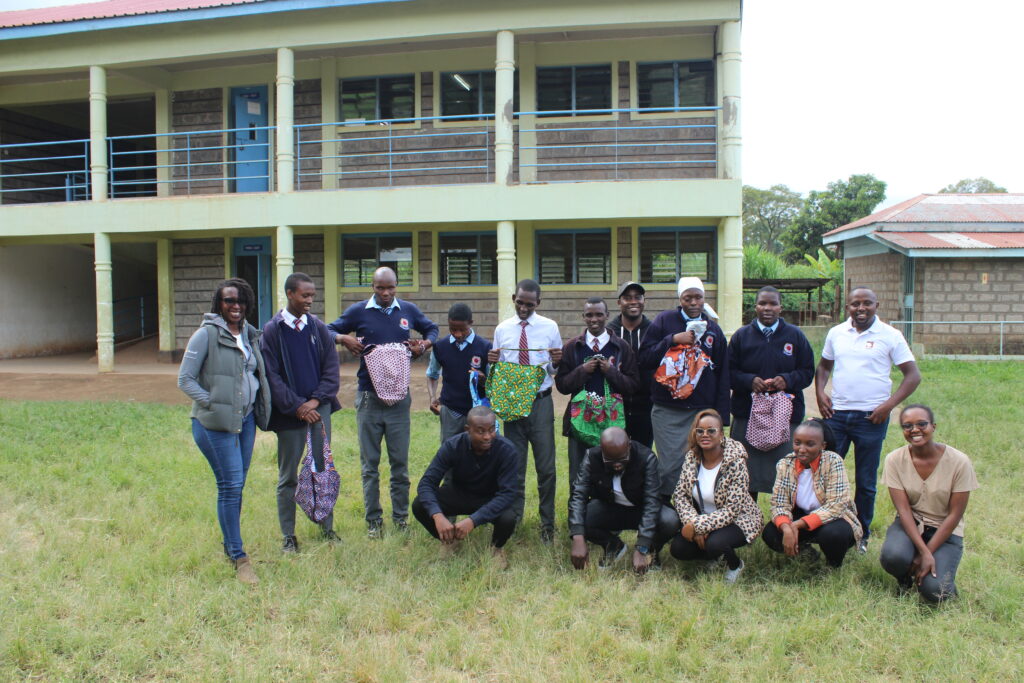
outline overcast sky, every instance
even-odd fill
[[[1024,91],[1022,87],[1024,2],[1019,0],[748,0],[744,1],[742,116],[744,183],[760,187],[783,183],[803,193],[857,173],[872,173],[888,184],[886,205],[941,188],[962,178],[984,176],[1013,191],[1024,192]],[[67,4],[51,0],[0,0],[1,9]]]

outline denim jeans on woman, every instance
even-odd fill
[[[242,502],[242,493],[250,464],[255,440],[255,416],[251,411],[243,420],[241,432],[237,434],[229,432],[210,430],[202,426],[197,419],[192,418],[192,431],[195,442],[208,461],[215,476],[218,491],[217,512],[223,536],[224,553],[232,560],[245,557],[240,530],[240,514]]]

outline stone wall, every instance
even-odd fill
[[[224,133],[211,133],[203,135],[171,137],[171,148],[182,150],[172,153],[173,164],[178,165],[172,168],[172,195],[220,194],[224,192],[224,149],[215,149],[224,145]],[[172,98],[171,126],[174,133],[224,129],[225,123],[222,87],[174,92]],[[196,149],[206,147],[211,149]]]
[[[175,345],[177,349],[184,349],[190,337],[200,325],[202,314],[209,311],[213,294],[217,286],[224,278],[225,267],[224,258],[224,240],[219,239],[174,240],[172,244],[172,266],[174,295]]]
[[[867,287],[874,291],[879,301],[878,315],[885,321],[902,319],[903,265],[904,258],[901,254],[891,253],[845,259],[845,268],[846,288],[842,295],[844,299],[852,288]],[[845,310],[840,313],[840,318],[846,318]]]

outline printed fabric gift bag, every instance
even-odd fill
[[[480,387],[480,382],[486,382],[486,377],[480,370],[472,369],[469,372],[469,388],[473,407],[482,406],[491,408],[491,403],[489,399],[486,395],[481,396]],[[501,434],[500,425],[496,423],[496,433]]]
[[[492,409],[503,422],[520,419],[529,415],[538,390],[544,379],[546,371],[543,366],[504,362],[497,362],[490,365],[485,387]]]
[[[398,343],[371,345],[363,354],[363,359],[375,391],[379,399],[388,406],[393,405],[404,399],[408,395],[410,384],[410,363],[411,353],[406,345]]]
[[[323,469],[318,472],[312,453],[312,433],[313,425],[308,425],[306,437],[306,453],[298,477],[298,482],[295,494],[295,501],[313,522],[319,524],[332,513],[340,490],[340,477],[335,468],[332,454],[324,425],[320,421],[320,428],[323,434]]]
[[[692,394],[703,372],[706,367],[713,367],[713,363],[698,345],[674,345],[667,351],[655,373],[655,381],[667,387],[672,397],[676,399],[686,399]]]
[[[572,398],[570,408],[570,430],[573,437],[589,447],[599,445],[601,433],[609,427],[618,427],[625,428],[625,418],[621,395],[611,392],[608,382],[604,381],[604,395],[600,396],[593,392],[582,390]]]
[[[790,437],[790,421],[793,409],[793,396],[784,392],[774,393],[751,393],[752,403],[750,416],[747,424],[745,439],[753,447],[763,451],[769,451],[788,441]]]

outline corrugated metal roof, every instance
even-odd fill
[[[872,235],[877,239],[905,249],[993,249],[1024,248],[1024,233],[992,232],[985,233],[937,232],[877,232]]]
[[[925,194],[876,212],[866,217],[840,227],[826,234],[830,236],[846,231],[875,224],[904,223],[908,224],[939,223],[1024,223],[1024,194]],[[907,229],[914,229],[913,225],[906,225]]]
[[[6,28],[87,20],[162,13],[187,10],[246,4],[252,4],[268,0],[106,0],[99,2],[0,12],[0,28]]]

